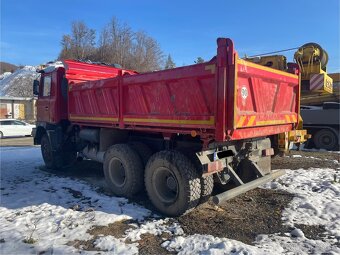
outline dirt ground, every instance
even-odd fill
[[[288,227],[284,225],[281,219],[281,215],[282,211],[293,198],[292,194],[282,191],[259,189],[259,188],[248,192],[222,204],[218,207],[209,202],[204,204],[187,214],[172,220],[180,223],[186,235],[197,234],[210,234],[217,237],[224,237],[241,241],[248,244],[252,244],[258,234],[285,233],[291,231]],[[272,158],[272,169],[298,169],[302,168],[306,169],[316,167],[340,169],[340,154],[332,152],[322,152],[292,151],[285,156]],[[84,180],[97,188],[97,192],[102,192],[107,194],[111,194],[106,185],[104,178],[101,164],[91,161],[84,160],[71,167],[67,168],[62,172],[52,172],[58,175]],[[147,234],[142,236],[142,240],[139,241],[139,248],[140,254],[171,254],[159,245],[163,242],[163,237]],[[106,227],[96,228],[88,230],[94,237],[100,235],[112,235],[118,237],[122,237],[127,229],[131,228],[128,222],[121,222],[116,224],[111,224]],[[324,229],[322,226],[311,226],[299,225],[307,237],[311,239],[322,240]],[[10,139],[3,139],[1,145],[2,146],[30,145],[32,138],[20,138],[16,140]],[[154,210],[144,191],[131,201],[137,203],[151,210]],[[68,245],[81,246],[85,249],[93,250],[93,244],[90,240],[85,242],[81,241],[71,243]],[[48,170],[41,166],[41,170],[46,171],[51,171]],[[77,191],[71,191],[71,193],[77,195]]]

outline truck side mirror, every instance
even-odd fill
[[[38,96],[39,94],[39,80],[34,80],[33,83],[33,94],[34,96]]]

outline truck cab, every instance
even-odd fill
[[[39,80],[35,84],[35,90],[34,88],[35,95],[39,96],[36,104],[38,113],[37,117],[37,123],[51,123],[51,124],[60,122],[62,120],[67,120],[67,81],[64,76],[66,70],[62,67],[52,67],[40,71],[41,75]]]

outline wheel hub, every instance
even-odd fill
[[[178,192],[178,183],[176,178],[171,170],[165,167],[161,167],[157,169],[156,169],[153,176],[153,186],[157,196],[162,203],[170,204],[177,200]]]
[[[175,179],[171,176],[169,176],[166,181],[166,183],[169,189],[174,190],[176,190],[176,183]]]
[[[119,158],[112,158],[109,163],[110,174],[110,178],[113,183],[118,187],[122,187],[125,185],[126,179],[126,174],[124,166]]]
[[[324,136],[322,140],[323,143],[328,145],[328,143],[329,145],[331,141],[330,138],[328,136]]]

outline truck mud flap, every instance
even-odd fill
[[[212,201],[217,205],[223,202],[224,201],[229,200],[241,194],[253,189],[257,188],[257,187],[266,183],[281,176],[285,174],[285,170],[278,170],[270,173],[253,181],[243,184],[237,187],[227,191],[214,196],[213,195]]]

